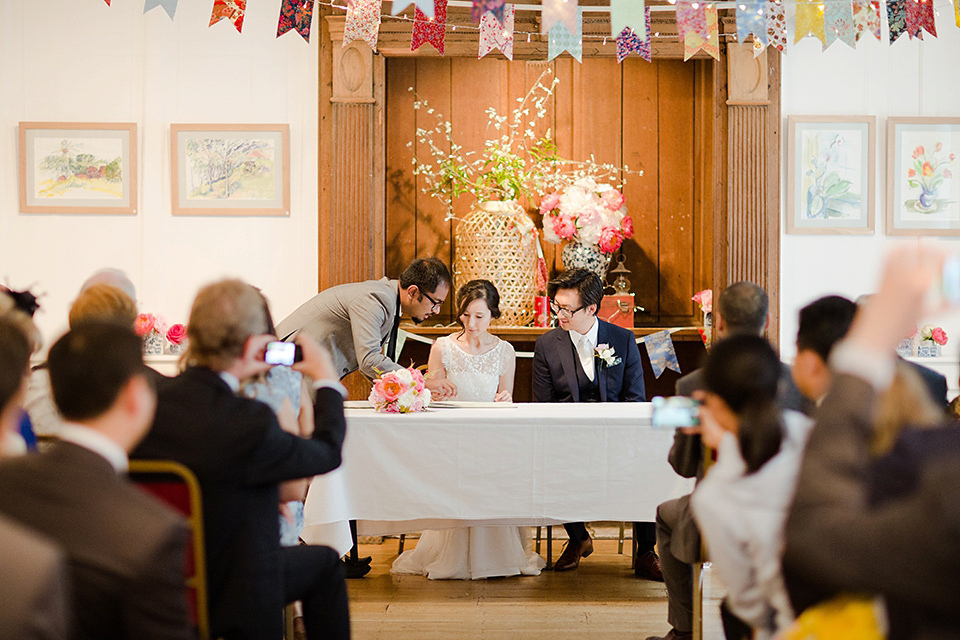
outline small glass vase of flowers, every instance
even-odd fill
[[[423,411],[429,407],[432,393],[425,386],[424,378],[421,372],[415,368],[411,367],[380,374],[373,384],[368,400],[377,412],[388,413],[410,413]]]
[[[143,342],[143,351],[144,355],[159,355],[163,354],[164,339],[167,329],[167,324],[163,316],[147,313],[141,313],[136,318],[134,327],[136,334],[142,338]]]
[[[177,323],[170,326],[165,335],[166,341],[166,350],[171,355],[178,355],[182,354],[186,346],[186,326],[180,323]]]
[[[923,357],[939,357],[942,353],[942,347],[947,344],[948,338],[944,330],[940,327],[928,324],[923,327],[920,332],[921,340],[918,346],[918,356]]]

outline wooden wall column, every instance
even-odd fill
[[[779,105],[779,52],[768,53],[768,49],[755,59],[752,45],[731,44],[727,45],[728,95],[727,191],[726,240],[719,252],[714,284],[716,293],[735,281],[746,280],[756,283],[767,291],[770,299],[770,325],[767,336],[775,342],[779,333],[779,231],[780,227],[779,196],[780,170],[779,131],[780,112]]]

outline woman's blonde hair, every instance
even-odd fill
[[[82,291],[72,305],[68,315],[69,324],[71,329],[84,320],[97,320],[114,322],[133,329],[137,316],[137,309],[134,300],[126,293],[118,287],[104,284],[96,284]]]
[[[242,356],[247,339],[251,336],[269,333],[269,323],[266,311],[267,307],[262,294],[254,287],[240,280],[228,279],[207,285],[199,291],[194,301],[187,328],[188,343],[185,361],[190,364],[205,366],[218,370],[228,367],[233,360]]]
[[[880,455],[889,451],[895,443],[900,432],[905,426],[916,427],[932,427],[941,425],[944,420],[944,412],[936,405],[920,375],[907,363],[898,360],[892,385],[878,397],[874,419],[875,426],[871,449],[874,454]]]

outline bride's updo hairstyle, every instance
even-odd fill
[[[720,397],[739,418],[739,424],[737,436],[741,455],[746,464],[748,474],[757,471],[780,450],[783,433],[779,407],[775,404],[781,366],[778,356],[768,342],[761,337],[750,335],[734,335],[718,342],[713,346],[704,367],[704,385],[706,390]]]
[[[486,304],[493,319],[499,318],[501,314],[499,306],[500,298],[499,293],[493,283],[484,279],[470,280],[458,289],[456,298],[457,306],[456,322],[465,330],[461,317],[465,314],[470,303],[476,300],[483,300]]]

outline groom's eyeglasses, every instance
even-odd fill
[[[431,296],[424,291],[421,290],[420,293],[428,299],[432,304],[431,311],[438,311],[443,303],[443,300],[436,300]]]
[[[560,306],[555,302],[551,302],[550,307],[553,313],[558,316],[562,316],[566,318],[570,318],[574,315],[579,311],[586,307],[582,306],[572,310]]]

